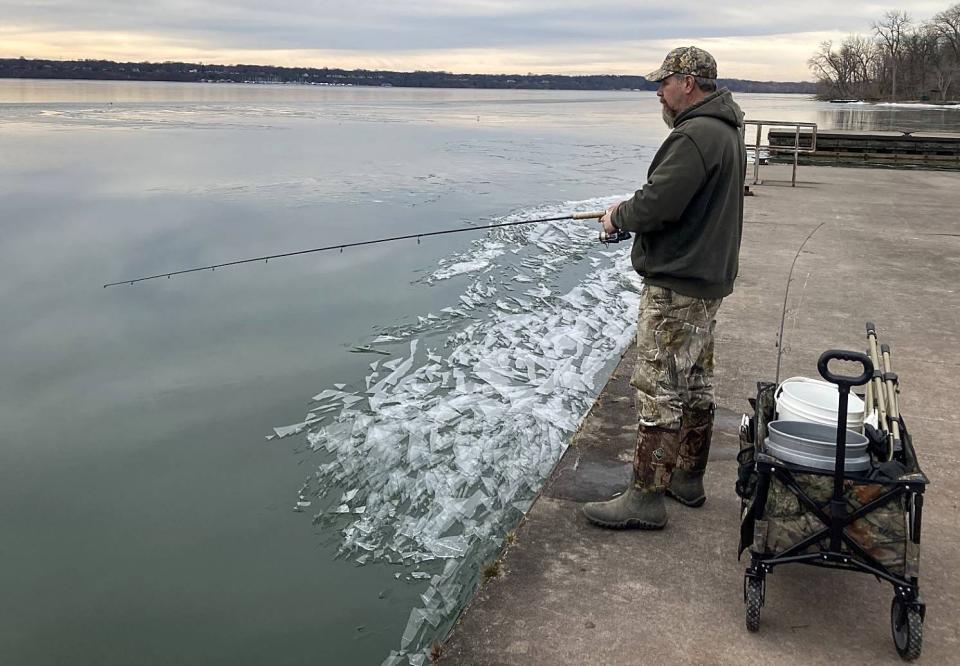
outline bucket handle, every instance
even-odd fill
[[[782,392],[784,385],[791,382],[802,383],[813,383],[822,385],[821,381],[816,379],[800,376],[795,376],[783,380],[777,387],[774,394],[775,400],[778,400],[780,395]]]

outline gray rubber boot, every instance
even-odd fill
[[[689,507],[700,507],[705,503],[706,499],[703,483],[704,471],[689,471],[676,469],[672,472],[670,483],[666,492],[669,497]]]
[[[602,502],[591,502],[584,505],[583,512],[589,521],[602,527],[617,529],[661,529],[667,524],[667,515],[662,493],[640,490],[632,482],[629,487],[620,495],[608,501]]]

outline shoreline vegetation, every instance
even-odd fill
[[[109,80],[232,83],[297,84],[331,86],[414,87],[445,88],[614,91],[619,90],[655,90],[657,86],[641,76],[619,75],[589,75],[579,76],[548,74],[461,74],[439,71],[400,72],[385,70],[350,70],[331,68],[287,67],[256,65],[224,65],[178,62],[117,62],[105,60],[51,60],[21,58],[0,59],[0,78]],[[718,83],[735,92],[815,94],[818,84],[811,82],[784,82],[719,79]]]
[[[888,11],[878,20],[872,23],[870,35],[851,34],[838,45],[830,41],[822,42],[817,51],[807,62],[818,83],[817,98],[825,100],[844,99],[892,102],[914,101],[946,103],[951,96],[956,97],[960,82],[960,2],[923,21],[917,21],[905,11]]]

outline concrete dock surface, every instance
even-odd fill
[[[630,377],[634,352],[629,349],[500,559],[500,573],[483,584],[442,647],[440,662],[452,664],[861,664],[900,663],[890,633],[891,586],[868,575],[793,565],[780,567],[769,575],[759,633],[745,630],[742,585],[748,554],[738,562],[739,500],[734,491],[738,425],[759,380],[773,380],[777,368],[776,344],[788,275],[799,246],[815,230],[797,260],[787,304],[781,379],[797,375],[815,377],[817,356],[827,348],[865,349],[865,321],[876,322],[881,342],[889,344],[902,389],[901,409],[930,482],[924,507],[919,588],[927,607],[921,663],[960,665],[960,418],[957,414],[960,378],[960,173],[801,166],[796,188],[789,187],[790,167],[764,166],[754,196],[746,199],[740,278],[718,314],[716,391],[719,410],[706,482],[708,501],[701,509],[690,509],[668,500],[669,524],[660,532],[602,530],[589,524],[580,512],[583,502],[604,499],[623,489],[629,478],[636,426]]]

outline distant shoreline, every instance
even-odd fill
[[[222,83],[237,83],[300,84],[326,86],[491,89],[622,91],[637,90],[655,90],[657,86],[641,76],[620,75],[492,74],[460,74],[438,71],[399,72],[386,70],[349,70],[329,68],[299,68],[256,65],[216,65],[184,62],[142,63],[117,62],[104,60],[77,60],[67,61],[18,58],[0,59],[0,78],[30,79],[151,81]],[[719,79],[718,84],[738,92],[815,94],[818,86],[810,82],[765,82],[736,79]]]

